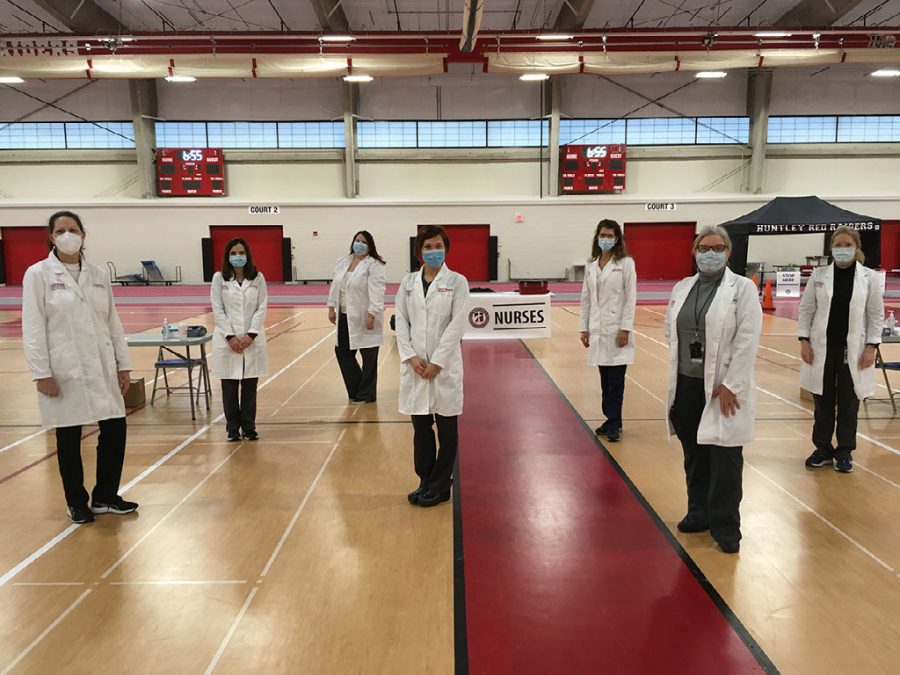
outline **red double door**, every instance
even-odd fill
[[[47,257],[49,252],[48,243],[48,232],[46,227],[2,227],[0,231],[3,243],[3,254],[7,285],[22,285],[24,274],[28,267]]]
[[[625,223],[623,230],[627,247],[635,262],[638,280],[678,280],[693,274],[691,249],[696,229],[696,222],[655,222],[651,223]]]
[[[451,245],[446,257],[446,264],[450,269],[463,275],[470,282],[484,282],[490,280],[489,267],[489,249],[490,225],[441,225],[449,237]]]
[[[284,283],[282,249],[283,227],[279,225],[275,226],[236,226],[210,226],[210,232],[214,270],[220,270],[224,257],[226,244],[233,238],[241,238],[245,240],[251,251],[257,268],[262,271],[268,283]]]

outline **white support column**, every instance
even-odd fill
[[[157,196],[154,152],[156,147],[155,124],[158,108],[157,103],[156,82],[152,79],[143,79],[137,80],[131,79],[129,83],[130,98],[134,131],[138,172],[142,198],[147,199]]]
[[[560,131],[560,111],[562,80],[558,77],[550,77],[549,82],[549,123],[550,121],[548,143],[549,159],[548,196],[558,196],[560,192],[560,169],[559,165]]]
[[[357,197],[359,193],[359,185],[358,168],[356,160],[357,156],[357,119],[359,95],[359,89],[358,84],[343,82],[343,107],[345,147],[344,156],[345,196],[350,199]]]
[[[747,191],[753,194],[758,194],[763,192],[766,164],[768,121],[771,100],[772,70],[749,70],[748,77],[748,101],[747,108],[750,119],[750,143],[752,151],[750,168],[747,183]]]

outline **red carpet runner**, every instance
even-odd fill
[[[464,342],[465,378],[465,409],[460,421],[460,488],[468,671],[472,675],[681,673],[695,675],[764,672],[762,667],[736,631],[744,629],[721,610],[596,443],[592,435],[520,341]],[[460,658],[458,649],[457,672],[466,670]],[[764,654],[759,658],[772,669]]]

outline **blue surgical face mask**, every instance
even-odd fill
[[[613,249],[616,243],[615,239],[600,237],[598,237],[597,241],[599,248],[603,251],[609,251]]]
[[[856,251],[855,247],[833,247],[831,250],[832,257],[837,265],[843,267],[847,267],[855,259]]]
[[[426,265],[434,269],[440,268],[445,259],[445,251],[441,249],[422,251],[422,257]]]
[[[360,256],[365,255],[368,251],[368,246],[366,243],[358,241],[354,241],[352,247],[354,253]]]
[[[727,260],[727,252],[717,252],[712,250],[705,252],[698,252],[695,257],[698,269],[701,273],[710,274],[721,271],[725,267]]]
[[[246,255],[237,255],[233,254],[229,256],[229,261],[231,265],[235,268],[242,268],[246,265],[247,259]]]

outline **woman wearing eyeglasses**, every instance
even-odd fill
[[[739,508],[742,496],[742,446],[754,438],[755,387],[754,365],[762,324],[762,315],[755,283],[733,273],[726,267],[732,248],[730,238],[724,228],[707,226],[702,229],[694,240],[693,251],[699,273],[681,281],[673,288],[665,323],[665,331],[669,346],[668,426],[670,434],[677,435],[683,447],[688,499],[687,515],[677,524],[679,531],[689,533],[708,531],[724,553],[738,553],[741,536]]]

